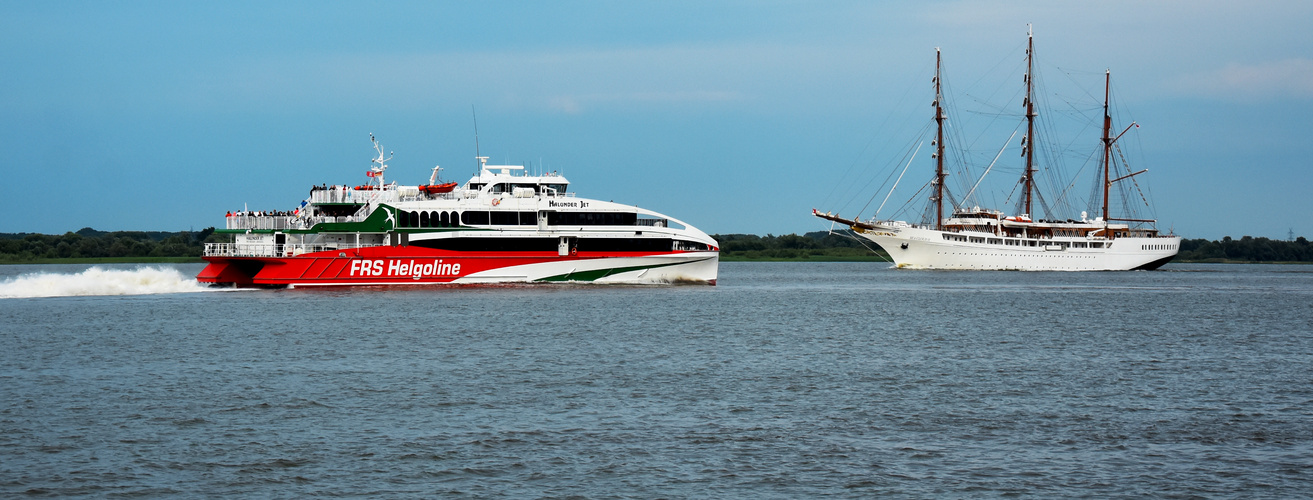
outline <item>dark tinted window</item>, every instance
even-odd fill
[[[485,211],[466,211],[461,214],[461,223],[465,225],[489,225],[489,212]]]
[[[637,213],[591,212],[549,212],[549,225],[615,225],[632,226],[637,224]]]
[[[478,252],[476,251],[499,252],[551,252],[555,254],[558,250],[558,239],[553,237],[543,238],[487,238],[465,237],[463,238],[446,238],[430,240],[412,241],[411,245],[420,247],[444,250]]]

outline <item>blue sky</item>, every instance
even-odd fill
[[[994,96],[1007,103],[1020,90],[1026,23],[1034,23],[1038,71],[1057,119],[1095,107],[1104,69],[1112,68],[1118,124],[1141,124],[1123,140],[1134,168],[1150,168],[1140,184],[1162,226],[1187,237],[1312,235],[1313,81],[1313,3],[1212,1],[996,2],[28,2],[0,0],[0,131],[6,177],[0,232],[62,233],[88,226],[104,230],[177,230],[220,225],[225,209],[292,209],[314,184],[364,183],[372,132],[395,154],[389,179],[419,184],[438,163],[448,179],[463,181],[472,173],[474,146],[471,106],[477,110],[480,148],[496,162],[528,163],[565,173],[580,196],[620,201],[658,210],[712,233],[799,233],[828,227],[809,215],[810,208],[869,216],[886,192],[876,190],[909,149],[908,135],[929,121],[934,48],[941,46],[956,113],[953,124],[974,150],[966,157],[983,169],[1016,124],[1012,118],[990,119]],[[1019,158],[1014,141],[990,177],[988,202],[1007,201]],[[905,205],[932,169],[927,148],[914,162],[888,205]],[[1075,149],[1097,147],[1098,132],[1068,126],[1057,139]]]

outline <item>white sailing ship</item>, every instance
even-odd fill
[[[1021,140],[1026,169],[1020,183],[1024,185],[1020,214],[1010,216],[999,210],[962,205],[948,208],[952,211],[944,217],[946,190],[944,123],[946,118],[942,88],[939,52],[936,48],[935,95],[934,105],[937,135],[932,144],[935,148],[935,173],[930,183],[934,217],[932,222],[915,223],[899,220],[847,218],[813,209],[814,216],[848,226],[858,235],[875,243],[885,250],[898,268],[977,270],[1054,270],[1071,271],[1156,269],[1174,258],[1181,244],[1178,236],[1160,233],[1155,220],[1110,215],[1109,198],[1112,187],[1148,170],[1119,174],[1130,169],[1113,154],[1120,137],[1137,125],[1133,122],[1118,135],[1112,136],[1112,120],[1108,108],[1110,72],[1105,73],[1102,134],[1102,155],[1099,172],[1102,177],[1102,214],[1091,218],[1087,212],[1081,212],[1079,220],[1032,219],[1036,180],[1034,136],[1036,112],[1033,96],[1033,36],[1029,36],[1027,52],[1024,107],[1027,135]],[[969,192],[962,200],[971,200]]]

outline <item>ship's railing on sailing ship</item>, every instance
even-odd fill
[[[306,253],[341,250],[380,246],[380,243],[358,244],[342,242],[343,243],[311,244],[290,243],[284,244],[260,243],[205,243],[204,256],[211,257],[290,257]]]

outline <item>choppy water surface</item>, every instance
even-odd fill
[[[531,286],[523,287],[238,291],[104,296],[64,291],[65,296],[0,299],[0,495],[128,495],[633,497],[1117,496],[1296,497],[1313,495],[1313,266],[1170,265],[1160,272],[1091,273],[931,272],[889,270],[886,264],[725,263],[718,287]],[[0,288],[14,297],[17,280],[79,275],[88,267],[0,266]],[[186,277],[200,266],[176,266]]]

